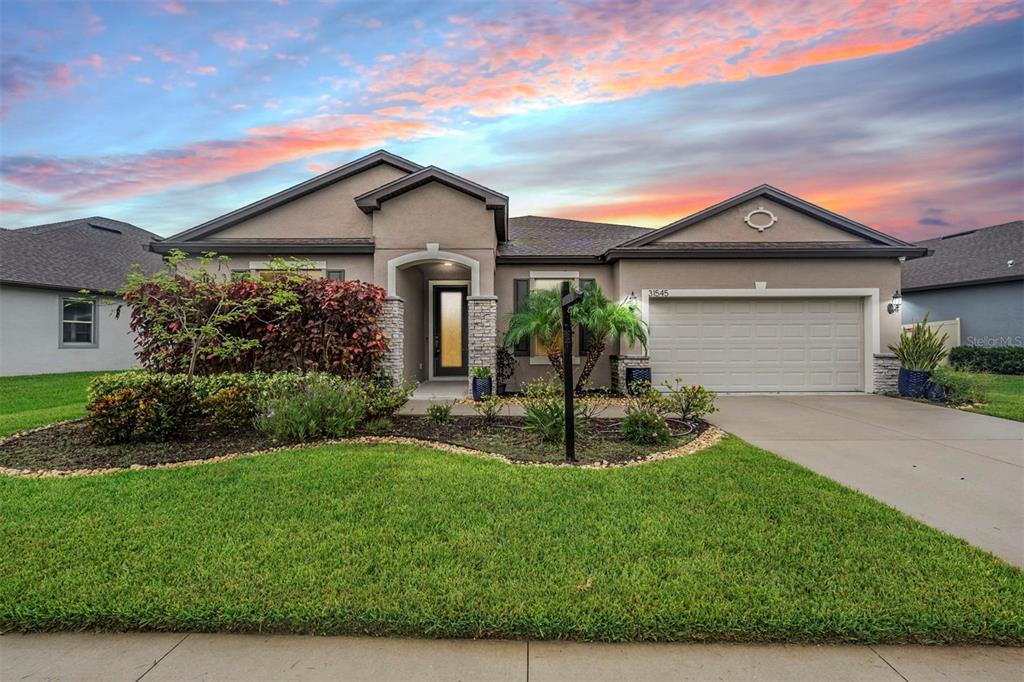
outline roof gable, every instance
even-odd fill
[[[381,209],[382,203],[431,183],[436,182],[480,200],[484,202],[486,209],[494,211],[494,223],[499,243],[506,241],[508,232],[507,223],[508,196],[435,166],[428,166],[365,193],[355,198],[356,205],[367,214]]]
[[[385,164],[407,173],[412,173],[421,169],[420,165],[386,151],[379,150],[358,159],[277,193],[168,238],[170,242],[192,241],[209,237],[221,231],[312,193],[316,191],[380,165]]]
[[[905,247],[912,245],[834,213],[769,185],[761,185],[635,239],[622,243],[619,248],[642,247],[665,242],[717,242],[740,241],[736,239],[711,238],[703,234],[688,238],[682,232],[689,229],[698,230],[698,225],[739,207],[750,208],[745,217],[737,219],[747,221],[740,231],[750,231],[749,242],[756,242],[759,233],[774,243],[785,242],[860,242],[864,245],[894,246]],[[804,235],[799,235],[794,231],[789,238],[779,238],[774,222],[778,217],[771,210],[771,203],[802,217],[807,217],[826,227],[823,231],[807,230],[810,223],[804,225]],[[830,236],[828,228],[839,231],[838,235]]]

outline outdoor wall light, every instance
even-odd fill
[[[902,296],[899,290],[896,290],[893,295],[891,301],[887,306],[887,310],[889,314],[893,314],[901,309],[902,301]]]
[[[637,304],[637,298],[634,291],[631,291],[629,295],[626,297],[625,302],[628,305],[633,305]]]

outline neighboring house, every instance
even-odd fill
[[[112,295],[123,286],[130,267],[136,262],[151,272],[161,267],[162,258],[148,250],[148,243],[160,238],[131,224],[100,217],[93,217],[18,229],[0,229],[0,376],[121,369],[137,365],[133,341],[129,334],[127,309],[116,317],[117,304]]]
[[[902,276],[903,288],[902,320],[906,324],[918,322],[927,314],[932,322],[960,319],[960,337],[962,345],[983,346],[1024,346],[1024,220],[959,233],[923,242],[919,245],[934,251],[931,257],[904,263]]]
[[[259,272],[276,256],[309,259],[322,276],[374,282],[388,291],[383,324],[391,344],[384,371],[420,381],[448,377],[465,379],[471,367],[495,365],[495,349],[511,313],[531,289],[592,280],[614,299],[637,298],[650,328],[649,352],[614,341],[593,376],[594,385],[622,384],[622,366],[650,364],[655,382],[676,377],[723,391],[867,391],[890,388],[894,359],[879,352],[898,339],[900,319],[885,310],[900,285],[900,259],[922,256],[927,250],[880,233],[765,184],[658,230],[542,217],[509,218],[509,197],[434,166],[425,167],[381,150],[317,177],[152,245],[161,254],[176,248],[193,254],[210,250],[229,255],[232,270]],[[520,344],[516,382],[543,375],[551,368],[535,342]]]

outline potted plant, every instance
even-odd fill
[[[931,374],[947,354],[945,347],[948,335],[928,327],[928,315],[922,321],[914,325],[909,333],[903,330],[898,344],[888,346],[900,362],[901,368],[898,377],[898,391],[901,396],[919,398],[923,397]]]
[[[480,401],[483,397],[492,394],[492,373],[490,367],[475,367],[471,369],[472,381],[472,392],[474,401]]]
[[[505,344],[497,345],[496,352],[496,361],[497,369],[496,373],[497,393],[504,396],[509,381],[514,375],[516,367],[516,359],[512,348]]]

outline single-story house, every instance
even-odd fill
[[[434,166],[423,166],[387,152],[379,151],[151,245],[157,253],[214,251],[230,256],[231,269],[258,273],[276,256],[307,259],[321,276],[370,281],[388,290],[383,323],[391,344],[384,368],[391,376],[422,381],[445,378],[465,379],[472,367],[495,367],[495,344],[501,341],[508,317],[532,289],[557,286],[561,281],[594,282],[615,300],[637,299],[651,336],[647,348],[615,341],[593,376],[594,385],[622,385],[623,367],[649,365],[655,384],[675,376],[719,390],[739,392],[828,391],[868,392],[891,388],[895,363],[883,350],[899,336],[900,318],[886,309],[900,284],[900,260],[926,255],[927,249],[889,236],[765,184],[658,229],[531,216],[510,219],[508,196]],[[548,360],[535,343],[522,343],[514,350],[519,364],[513,384],[548,373]]]
[[[117,315],[118,302],[114,295],[123,285],[129,270],[135,262],[152,272],[162,266],[162,258],[148,249],[149,242],[160,237],[131,224],[98,216],[16,229],[0,229],[0,376],[123,369],[138,365],[126,314]]]
[[[904,262],[902,277],[903,287],[902,319],[904,324],[920,322],[927,313],[931,321],[949,321],[959,319],[960,344],[974,346],[1024,346],[1024,220],[1007,223],[958,233],[919,243],[934,252],[930,258]]]

